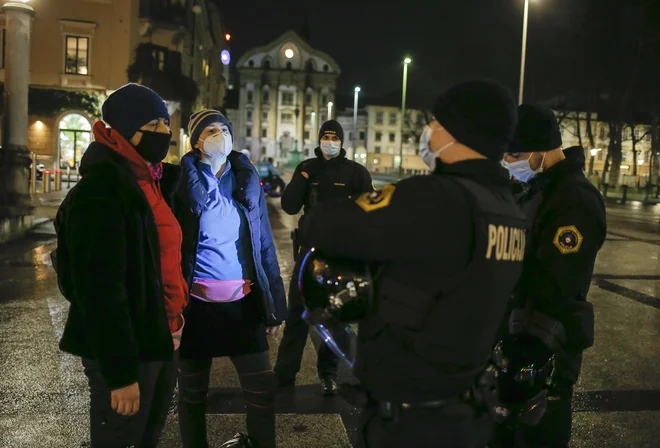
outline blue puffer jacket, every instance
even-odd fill
[[[246,216],[249,226],[254,264],[257,276],[257,283],[262,294],[264,322],[268,326],[278,326],[286,317],[287,309],[284,286],[280,271],[266,204],[258,173],[246,156],[233,150],[228,157],[236,181],[233,196],[241,210]],[[200,219],[208,193],[199,176],[198,165],[201,161],[197,153],[191,151],[182,158],[180,167],[170,165],[164,167],[162,185],[164,197],[172,193],[173,210],[181,226],[183,235],[182,254],[182,273],[191,287],[196,261],[200,227]]]

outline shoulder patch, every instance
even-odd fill
[[[558,228],[558,229],[554,238],[553,244],[557,247],[562,254],[567,254],[579,252],[583,239],[583,237],[575,226],[566,226]]]
[[[365,193],[359,196],[356,201],[357,205],[366,212],[369,212],[389,206],[391,199],[396,188],[394,185],[386,185],[381,190],[377,190],[369,193]]]

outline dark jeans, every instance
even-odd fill
[[[260,353],[229,357],[238,373],[246,409],[248,434],[254,441],[257,448],[274,448],[276,444],[275,417],[274,406],[275,386],[268,351]],[[179,422],[182,440],[184,448],[208,448],[206,421],[207,400],[212,358],[199,360],[187,359],[179,359]]]
[[[548,401],[548,408],[538,425],[531,427],[525,427],[513,429],[500,426],[496,428],[494,437],[490,445],[494,448],[567,448],[571,437],[572,425],[572,397],[573,391],[572,387],[551,390]]]
[[[306,344],[309,331],[309,326],[302,316],[304,309],[297,285],[297,274],[291,278],[288,297],[288,314],[282,338],[279,347],[276,365],[274,370],[279,382],[284,383],[294,382],[296,375],[300,370],[303,353]],[[318,350],[317,367],[319,378],[325,378],[336,379],[338,360],[325,343],[321,343]],[[297,262],[293,272],[298,273],[299,263]]]
[[[106,385],[96,361],[83,359],[82,364],[90,386],[90,424],[91,444],[92,448],[123,448],[128,447],[153,448],[157,447],[159,439],[164,428],[176,378],[174,362],[146,362],[140,363],[138,384],[140,393],[140,405],[138,413],[132,416],[121,416],[111,409],[111,391]]]
[[[493,425],[488,415],[484,413],[478,413],[466,404],[448,406],[440,409],[413,409],[401,411],[397,422],[382,418],[373,404],[363,411],[362,422],[362,438],[363,448],[395,448],[404,447],[427,448],[485,448]]]

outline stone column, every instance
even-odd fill
[[[29,168],[31,161],[27,146],[28,134],[28,101],[30,46],[30,38],[32,22],[35,12],[28,4],[9,1],[3,5],[2,10],[6,17],[6,37],[4,103],[2,142],[2,150],[0,150],[0,242],[15,238],[30,228],[33,222],[31,202],[29,192]]]

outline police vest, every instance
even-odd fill
[[[505,313],[510,296],[521,273],[526,241],[525,220],[510,194],[502,189],[492,189],[471,180],[457,177],[453,178],[461,188],[472,212],[474,233],[472,241],[465,241],[466,250],[471,250],[470,261],[464,270],[436,290],[421,291],[414,285],[404,285],[385,276],[377,280],[376,320],[403,339],[406,347],[425,363],[450,377],[463,377],[472,379],[485,365],[489,358],[500,327],[505,320]],[[375,336],[379,329],[367,328],[367,339],[370,333]]]

